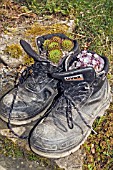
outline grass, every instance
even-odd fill
[[[75,23],[75,27],[72,33],[69,33],[66,26],[62,27],[61,25],[56,25],[43,27],[35,23],[30,29],[26,31],[26,36],[30,37],[34,42],[34,36],[43,34],[48,33],[59,32],[59,31],[68,35],[72,35],[73,37],[77,39],[80,45],[81,49],[85,48],[97,52],[98,54],[107,56],[110,62],[110,67],[109,71],[108,76],[111,86],[113,86],[113,66],[112,68],[113,60],[113,16],[113,0],[99,0],[101,1],[95,0],[96,1],[90,0],[81,0],[77,1],[71,0],[64,0],[60,1],[54,0],[49,1],[41,0],[43,1],[37,0],[26,0],[23,6],[27,4],[27,7],[32,10],[39,15],[45,17],[48,15],[53,15],[58,17],[61,19],[73,19]],[[93,126],[94,130],[98,133],[98,135],[92,134],[90,135],[85,143],[82,147],[86,154],[84,161],[83,170],[112,170],[113,166],[113,137],[112,139],[113,133],[113,102],[108,110],[106,115],[96,120]],[[28,156],[31,161],[38,158],[32,153]],[[3,149],[6,151],[5,153],[13,154],[10,148],[7,147]],[[17,147],[17,155],[21,156],[22,155],[21,151]],[[3,9],[4,14],[5,16],[5,12]],[[45,161],[45,163],[50,164]]]

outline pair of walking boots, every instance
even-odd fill
[[[98,117],[103,115],[105,111],[109,106],[111,98],[110,87],[106,76],[108,72],[109,65],[106,57],[97,55],[96,53],[88,51],[80,51],[78,44],[76,40],[72,40],[63,34],[58,33],[46,35],[36,38],[36,43],[38,47],[39,53],[38,55],[25,40],[21,40],[20,43],[24,50],[28,55],[34,59],[34,64],[26,68],[22,73],[17,84],[5,94],[1,97],[0,102],[0,116],[4,121],[14,125],[24,125],[32,122],[37,120],[39,122],[34,127],[31,132],[29,141],[31,149],[36,153],[42,156],[50,158],[57,158],[64,157],[76,151],[85,141],[91,132],[91,131],[95,132],[92,127],[94,120]],[[59,54],[62,58],[59,60]]]

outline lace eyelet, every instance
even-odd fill
[[[39,68],[40,66],[39,62],[37,62],[34,64],[35,68]]]
[[[21,75],[22,77],[26,77],[28,71],[26,70],[24,70]]]

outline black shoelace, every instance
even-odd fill
[[[83,121],[88,128],[96,134],[98,133],[94,131],[92,127],[87,123],[89,122],[86,122],[81,112],[80,112],[78,107],[73,100],[72,100],[66,95],[65,94],[65,89],[62,82],[59,82],[58,85],[58,93],[56,97],[54,99],[51,106],[50,107],[47,111],[37,122],[33,128],[33,129],[39,124],[41,120],[48,116],[52,109],[54,109],[61,100],[61,96],[65,99],[67,104],[66,111],[66,115],[68,127],[73,130],[74,124],[80,128],[81,132],[82,134],[83,132],[83,131],[81,127],[77,123],[73,121],[72,111],[72,107],[74,107],[77,111]],[[86,82],[84,83],[82,83],[78,85],[79,91],[81,87],[82,89],[82,97],[81,95],[79,96],[82,104],[82,108],[83,107],[92,94],[93,93],[93,89],[90,89],[88,83]],[[83,92],[84,94],[84,100],[83,97]],[[76,90],[78,89],[76,88],[75,88]],[[89,93],[88,94],[88,95],[85,94]],[[78,100],[78,95],[77,98]]]
[[[74,107],[77,111],[83,121],[87,127],[91,129],[91,131],[92,131],[96,134],[97,134],[93,129],[88,123],[89,122],[86,122],[82,114],[79,109],[81,107],[83,107],[91,96],[93,92],[93,88],[91,88],[87,82],[84,82],[80,83],[74,86],[74,100],[73,102],[72,98],[69,97],[70,95],[69,96],[65,94],[65,87],[64,87],[62,82],[60,86],[61,88],[62,94],[65,99],[67,104],[66,111],[66,115],[68,127],[71,129],[73,129],[75,123],[81,130],[83,134],[83,131],[78,124],[74,122],[72,114],[72,107]],[[77,91],[77,96],[76,94]],[[60,101],[56,102],[57,103]],[[72,90],[73,92],[73,89]],[[79,104],[76,104],[77,103]]]

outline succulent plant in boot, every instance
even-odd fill
[[[43,47],[46,51],[48,49],[48,45],[52,42],[48,39],[46,40],[45,40],[43,44]]]
[[[49,51],[48,55],[48,59],[55,64],[57,64],[59,62],[63,55],[62,51],[59,49],[54,49],[50,51]]]
[[[57,42],[61,44],[62,40],[60,37],[56,36],[55,36],[51,38],[52,41]]]
[[[48,46],[48,50],[57,49],[55,48],[60,48],[60,44],[57,42],[51,42]]]
[[[73,41],[72,41],[68,39],[64,39],[62,42],[62,49],[65,51],[71,51],[74,47],[74,45]]]

